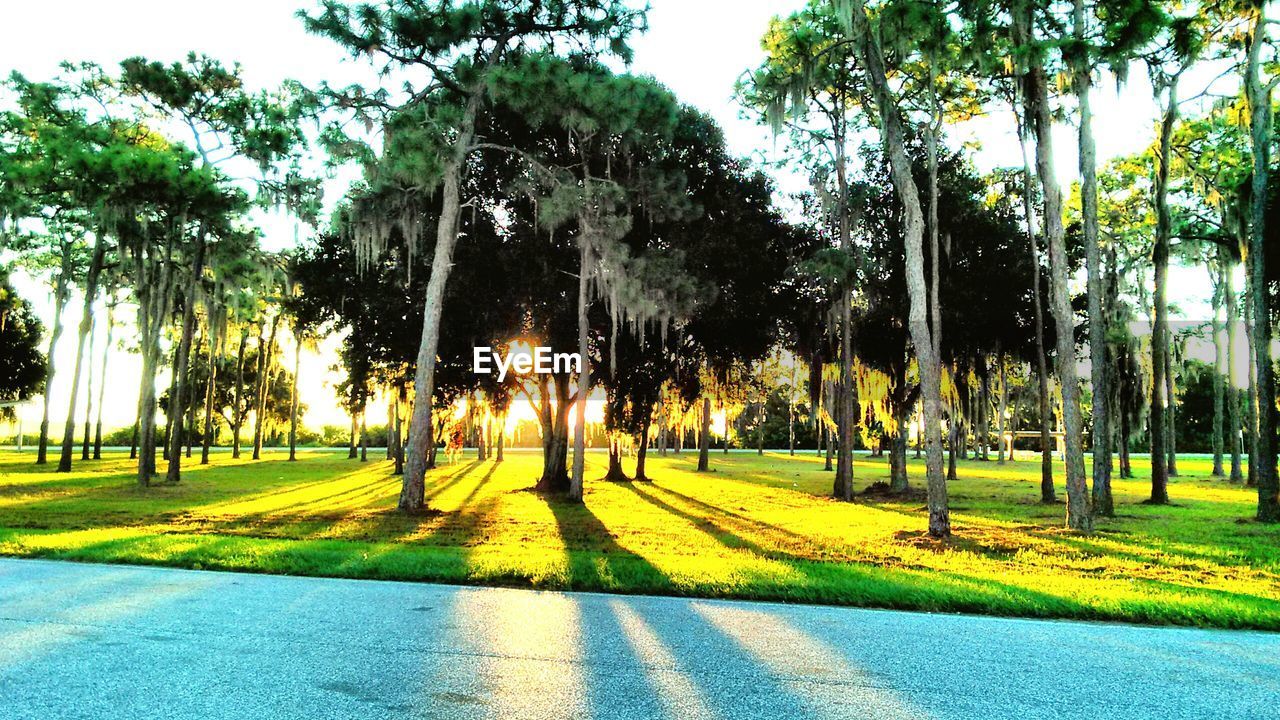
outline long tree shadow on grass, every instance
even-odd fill
[[[558,496],[547,496],[547,504],[555,520],[565,551],[568,568],[568,589],[635,593],[671,591],[670,578],[646,559],[620,545],[613,534],[590,508],[587,502],[573,502]]]
[[[1104,607],[1061,595],[984,577],[972,576],[959,572],[847,562],[811,560],[776,548],[765,547],[730,519],[743,517],[697,500],[691,502],[718,514],[702,516],[685,511],[646,493],[637,487],[632,490],[661,508],[683,518],[727,548],[749,552],[760,557],[785,563],[795,576],[788,582],[748,567],[741,570],[742,582],[728,594],[778,600],[943,612],[967,612],[1015,616],[1103,619],[1115,618],[1115,613]],[[1159,599],[1148,599],[1130,608],[1133,615],[1144,622],[1191,624],[1196,613],[1225,617],[1236,610],[1225,606],[1212,613],[1214,595],[1205,592],[1199,596],[1203,603],[1171,613]],[[1268,618],[1246,613],[1257,628],[1280,622],[1280,612]],[[1258,599],[1247,595],[1230,604],[1240,611],[1256,607]],[[745,518],[745,524],[776,530],[773,526]]]

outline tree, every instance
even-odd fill
[[[1081,215],[1087,274],[1088,340],[1093,409],[1093,473],[1092,511],[1100,508],[1103,514],[1111,514],[1110,476],[1111,472],[1111,415],[1107,354],[1107,330],[1102,252],[1099,241],[1096,153],[1090,96],[1094,73],[1101,66],[1110,66],[1120,80],[1127,76],[1127,67],[1135,51],[1147,44],[1165,20],[1156,2],[1093,2],[1086,4],[1085,0],[1073,0],[1071,42],[1063,51],[1072,77],[1072,87],[1078,106],[1078,150],[1081,181]]]
[[[301,177],[295,169],[298,152],[306,145],[297,122],[309,109],[307,100],[291,85],[276,93],[251,93],[244,87],[239,66],[228,69],[212,58],[191,53],[184,61],[166,65],[136,56],[123,61],[119,81],[98,77],[99,84],[110,84],[150,113],[187,129],[202,169],[218,168],[233,160],[250,161],[261,170],[256,199],[260,204],[284,207],[305,220],[313,220],[318,203],[318,182]],[[174,366],[177,396],[195,395],[186,376],[196,321],[197,290],[203,285],[210,242],[224,241],[239,244],[250,237],[233,229],[228,218],[244,210],[232,201],[220,209],[221,216],[204,218],[196,230],[188,270],[191,276],[181,300],[183,315]],[[180,479],[181,453],[175,452],[184,436],[182,415],[169,439],[167,482],[176,484]],[[214,176],[225,187],[230,185],[224,175]],[[228,187],[228,198],[235,198],[235,191]]]
[[[1050,311],[1058,328],[1056,335],[1056,365],[1061,390],[1066,451],[1067,523],[1070,528],[1087,532],[1092,529],[1093,509],[1085,473],[1082,432],[1083,428],[1075,354],[1074,317],[1068,286],[1067,253],[1063,220],[1062,194],[1055,175],[1052,139],[1052,110],[1050,105],[1046,47],[1036,34],[1038,4],[1027,0],[1016,0],[1010,4],[1009,21],[1010,37],[1015,54],[1020,93],[1025,121],[1036,141],[1035,165],[1044,202],[1043,225],[1050,262]]]
[[[878,113],[881,138],[890,167],[893,183],[903,205],[905,260],[908,293],[910,298],[909,327],[920,373],[923,403],[930,536],[945,537],[950,534],[950,520],[945,481],[942,471],[941,418],[941,362],[934,349],[933,332],[928,323],[928,293],[923,271],[923,248],[924,218],[918,190],[906,151],[905,133],[895,94],[888,80],[884,54],[863,0],[848,0],[844,18],[858,46],[871,96]]]
[[[1179,114],[1179,81],[1198,58],[1202,45],[1201,29],[1197,27],[1193,18],[1180,18],[1170,22],[1162,43],[1146,58],[1156,96],[1162,96],[1161,119],[1155,158],[1155,179],[1152,198],[1156,216],[1156,225],[1153,252],[1154,278],[1154,322],[1152,340],[1153,391],[1151,401],[1152,444],[1151,449],[1152,474],[1150,504],[1163,504],[1168,502],[1167,484],[1170,471],[1167,451],[1171,437],[1166,416],[1172,402],[1169,354],[1170,336],[1168,317],[1167,282],[1171,240],[1173,235],[1173,218],[1169,203],[1173,137]]]
[[[774,18],[763,41],[767,58],[761,67],[747,74],[738,91],[744,102],[756,110],[778,135],[787,127],[820,190],[833,175],[836,190],[828,196],[832,205],[839,251],[847,257],[853,254],[850,180],[847,158],[849,138],[856,129],[854,111],[865,91],[859,75],[857,49],[843,37],[837,11],[825,2],[817,2],[785,19]],[[836,421],[838,436],[837,466],[832,496],[845,501],[853,500],[853,427],[855,422],[853,368],[852,285],[846,277],[835,300],[839,321],[839,368]]]
[[[354,109],[368,119],[374,114],[409,112],[432,120],[415,130],[403,126],[385,150],[418,148],[396,159],[394,174],[410,185],[439,189],[442,204],[436,227],[432,272],[426,292],[420,348],[416,357],[415,390],[406,468],[399,505],[402,510],[417,511],[425,506],[423,481],[428,459],[434,378],[443,300],[456,241],[464,171],[469,157],[479,143],[475,130],[489,90],[489,74],[513,53],[565,41],[589,51],[611,51],[627,59],[626,37],[643,21],[643,14],[630,9],[617,0],[576,0],[572,2],[532,3],[498,0],[464,4],[446,2],[434,7],[415,3],[385,5],[359,4],[351,6],[332,0],[324,0],[317,15],[301,14],[308,31],[330,38],[349,49],[353,55],[381,59],[385,68],[396,68],[426,75],[406,90],[408,97],[397,103],[380,90],[369,94],[360,88],[321,92],[339,107]]]
[[[672,275],[652,272],[652,266],[634,255],[624,239],[632,227],[632,211],[643,203],[644,211],[660,219],[678,217],[687,205],[682,178],[677,170],[667,172],[652,156],[656,148],[669,143],[677,121],[678,106],[670,92],[649,79],[614,74],[592,60],[568,60],[543,54],[521,57],[518,62],[494,70],[493,84],[498,101],[536,125],[554,125],[568,131],[567,144],[551,145],[538,151],[509,148],[529,166],[530,179],[537,191],[538,222],[548,229],[571,226],[579,252],[577,307],[579,370],[575,396],[574,457],[567,497],[581,502],[584,482],[586,401],[591,387],[591,336],[588,309],[593,298],[605,300],[610,318],[610,346],[615,345],[620,324],[633,328],[670,322],[672,295],[679,295],[679,286],[654,287],[655,283]]]
[[[74,286],[87,272],[89,261],[84,235],[93,222],[86,192],[92,189],[76,171],[93,162],[93,152],[109,142],[111,130],[90,122],[83,112],[69,105],[70,90],[61,83],[34,83],[15,73],[7,83],[16,95],[16,109],[0,114],[0,139],[4,151],[0,156],[0,184],[5,214],[13,220],[6,236],[22,264],[47,276],[53,293],[54,316],[49,348],[36,464],[46,464],[49,434],[51,389],[56,376],[55,349],[63,333],[62,315]],[[74,404],[68,425],[73,426]],[[78,352],[76,386],[80,362]]]
[[[44,329],[28,301],[18,295],[9,279],[10,270],[0,265],[0,416],[12,418],[14,414],[13,404],[25,402],[44,390],[46,357],[39,351]]]
[[[1247,263],[1250,295],[1248,302],[1253,314],[1253,348],[1256,378],[1255,385],[1258,398],[1256,454],[1250,456],[1250,466],[1256,477],[1258,495],[1257,520],[1270,523],[1280,522],[1280,477],[1277,473],[1276,420],[1276,386],[1271,347],[1271,313],[1267,259],[1268,255],[1267,210],[1272,134],[1272,107],[1271,92],[1277,80],[1263,81],[1261,74],[1264,61],[1262,52],[1269,39],[1269,26],[1265,2],[1249,3],[1248,57],[1244,69],[1244,93],[1248,107],[1252,166]]]

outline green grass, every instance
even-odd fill
[[[832,477],[811,452],[796,456],[712,453],[713,474],[695,474],[693,454],[650,458],[651,483],[587,482],[585,504],[571,504],[529,491],[541,463],[537,452],[511,452],[504,463],[466,461],[430,472],[427,493],[432,512],[412,517],[393,511],[399,484],[386,462],[361,463],[316,450],[291,463],[276,452],[257,462],[217,454],[211,467],[189,466],[180,485],[136,488],[129,459],[117,453],[63,475],[33,465],[32,453],[0,452],[0,555],[279,573],[840,604],[903,609],[1280,630],[1280,528],[1253,522],[1253,491],[1208,477],[1208,461],[1182,458],[1170,506],[1143,506],[1148,480],[1116,481],[1117,518],[1100,520],[1094,535],[1080,535],[1063,530],[1064,506],[1038,504],[1038,462],[962,462],[951,492],[955,538],[942,542],[928,539],[922,499],[861,499],[851,504],[827,499]],[[888,477],[885,460],[860,457],[855,470],[858,489]],[[601,477],[603,454],[588,455],[588,478]],[[922,467],[912,462],[912,483],[920,486]]]

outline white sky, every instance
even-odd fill
[[[250,87],[270,87],[289,77],[314,86],[324,79],[335,85],[369,81],[373,76],[366,65],[350,61],[334,43],[307,35],[293,12],[311,4],[293,0],[225,0],[203,3],[164,0],[49,0],[39,3],[6,2],[0,24],[0,73],[16,70],[37,81],[54,75],[61,60],[91,60],[109,68],[130,55],[172,62],[195,50],[231,63],[240,62]],[[734,83],[743,71],[759,64],[762,54],[758,43],[770,17],[802,7],[800,0],[651,0],[650,32],[634,41],[636,72],[650,74],[671,88],[682,101],[698,106],[719,120],[734,151],[744,156],[776,147],[767,130],[742,117],[732,98]],[[1145,79],[1136,71],[1125,90],[1104,89],[1095,94],[1099,161],[1143,149],[1153,138],[1155,111]],[[335,402],[332,384],[341,378],[328,370],[336,361],[332,339],[316,353],[304,353],[300,399],[311,409],[304,421],[309,427],[347,422]],[[981,142],[976,161],[981,169],[1022,163],[1008,113],[975,122],[955,139]],[[118,351],[112,354],[105,422],[110,428],[131,424],[137,396],[139,365],[135,357]],[[1173,301],[1199,319],[1209,291],[1203,269],[1173,269]],[[1075,179],[1074,127],[1060,127],[1055,135],[1056,169],[1064,186]],[[73,297],[64,318],[67,328],[57,352],[58,366],[69,374],[81,300]],[[48,288],[19,278],[19,290],[35,303],[47,327],[52,323]],[[266,245],[279,248],[292,242],[292,226],[268,220]],[[60,428],[67,400],[65,383],[54,383],[53,425]],[[35,429],[41,408],[34,402],[23,409],[28,428]],[[789,192],[800,188],[795,178],[783,178],[782,187]],[[292,343],[285,343],[283,362],[292,367]],[[371,419],[386,416],[371,407]]]

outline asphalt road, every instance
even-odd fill
[[[1280,718],[1280,635],[1005,619],[775,604],[456,587],[405,583],[302,578],[0,559],[0,718],[11,720],[210,718],[379,718],[804,718],[1232,718]]]

